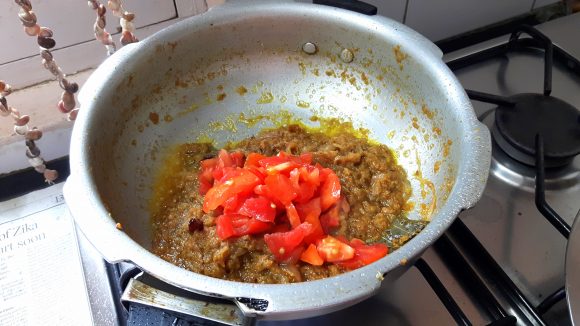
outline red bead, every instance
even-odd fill
[[[58,103],[58,108],[60,112],[64,114],[65,113],[71,112],[69,111],[71,110],[67,110],[64,105],[64,103],[61,99]]]

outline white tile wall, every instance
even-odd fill
[[[433,41],[437,41],[452,36],[510,18],[530,11],[534,0],[488,0],[484,1],[478,0],[409,0],[408,10],[405,24],[426,36]]]
[[[53,30],[57,44],[56,49],[91,40],[93,39],[93,26],[95,19],[95,13],[87,5],[87,1],[71,0],[38,0],[32,2],[34,11],[38,18],[39,25],[48,27]],[[0,31],[10,31],[10,33],[3,33],[3,45],[0,54],[0,64],[16,60],[25,57],[38,54],[38,47],[35,39],[25,34],[18,18],[19,6],[12,0],[5,0],[0,2]],[[127,0],[123,2],[126,10],[137,13],[135,23],[137,28],[172,18],[177,15],[173,1],[143,0]],[[108,12],[107,17],[107,31],[114,33],[119,25],[118,19]]]

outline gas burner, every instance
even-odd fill
[[[509,97],[466,89],[467,93],[471,99],[498,105],[495,114],[495,122],[492,128],[492,136],[502,150],[509,156],[519,162],[529,166],[536,166],[536,136],[540,138],[544,147],[543,168],[560,168],[569,165],[576,155],[580,154],[580,113],[576,108],[560,99],[550,96],[552,89],[552,71],[554,58],[566,64],[574,71],[580,72],[580,61],[567,53],[556,45],[546,36],[531,26],[522,25],[516,28],[512,33],[508,42],[448,63],[451,68],[455,70],[467,66],[471,60],[485,60],[498,56],[502,56],[511,51],[528,50],[543,50],[544,57],[543,93],[526,93],[513,95]],[[531,37],[520,38],[524,33]]]
[[[576,108],[564,101],[548,95],[529,93],[524,93],[511,96],[506,99],[511,103],[500,104],[497,108],[495,114],[495,122],[492,128],[492,136],[502,150],[513,159],[529,166],[534,166],[536,158],[535,139],[537,134],[543,135],[545,168],[554,168],[568,165],[580,151],[580,113]]]

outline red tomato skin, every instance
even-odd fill
[[[211,158],[203,160],[200,162],[200,166],[202,170],[204,169],[216,167],[218,163],[218,159],[214,157],[215,158]]]
[[[308,183],[304,182],[299,185],[299,190],[297,191],[297,195],[295,199],[296,203],[303,203],[307,202],[314,197],[314,196],[316,192],[317,188],[315,185]]]
[[[252,194],[250,193],[241,193],[231,197],[223,203],[223,213],[225,214],[229,214],[238,213],[243,204],[249,199]]]
[[[265,158],[266,158],[266,156],[258,153],[250,153],[247,157],[244,166],[247,167],[260,167],[259,161]]]
[[[273,197],[277,198],[284,206],[290,204],[293,199],[298,195],[292,186],[292,185],[288,177],[284,175],[280,174],[266,176],[264,182]]]
[[[312,226],[307,223],[302,223],[297,227],[287,232],[281,232],[266,234],[264,236],[264,241],[274,256],[276,260],[280,262],[286,260],[292,255],[293,251],[296,247],[300,246],[305,236],[309,234],[312,230]]]
[[[305,262],[314,266],[319,266],[323,265],[324,261],[320,256],[316,248],[316,245],[312,244],[309,244],[309,245],[305,251],[301,254],[300,259],[301,261]]]
[[[317,189],[320,184],[320,171],[318,168],[308,165],[310,166],[304,166],[299,168],[300,176],[300,180],[313,185],[314,185]]]
[[[309,215],[305,218],[304,222],[306,222],[312,224],[313,228],[312,232],[303,239],[304,243],[309,244],[315,243],[321,239],[325,237],[326,234],[324,232],[319,220],[319,217],[315,215]]]
[[[208,181],[200,179],[199,192],[199,194],[204,195],[211,189],[212,185],[213,184],[208,182]]]
[[[350,245],[355,249],[355,255],[352,259],[335,263],[343,268],[350,269],[354,269],[362,267],[372,263],[384,257],[388,254],[388,247],[383,243],[379,243],[368,245],[361,240],[355,238],[350,241]]]
[[[228,239],[229,238],[234,235],[234,232],[232,224],[230,219],[225,215],[221,215],[216,218],[215,224],[216,222],[216,233],[218,237],[222,240]]]
[[[205,195],[209,189],[213,186],[214,181],[213,172],[216,168],[218,162],[218,158],[210,158],[212,159],[207,159],[200,162],[200,171],[198,177],[200,184],[199,188],[199,192],[201,195]]]
[[[336,203],[337,203],[340,198],[341,190],[340,181],[334,172],[333,173],[331,169],[330,172],[326,177],[324,182],[320,188],[321,204],[322,210],[325,211],[331,206]]]
[[[269,223],[273,223],[275,219],[276,215],[276,207],[274,203],[266,197],[262,196],[252,197],[246,199],[241,205],[237,211],[240,214],[255,218],[260,221]]]
[[[323,229],[326,234],[331,234],[334,230],[340,226],[340,218],[339,213],[340,209],[339,205],[333,205],[324,213],[320,216],[320,222]]]
[[[286,205],[286,209],[287,217],[290,223],[292,228],[296,228],[297,227],[301,224],[301,220],[299,215],[295,207],[291,202],[290,204]]]
[[[229,154],[232,161],[233,166],[242,167],[244,166],[245,158],[244,154],[241,152],[234,152]]]
[[[263,168],[259,167],[251,166],[247,167],[246,168],[246,169],[254,174],[259,178],[261,183],[263,183],[266,176],[266,174]]]
[[[219,183],[211,188],[206,194],[204,198],[203,209],[204,212],[208,213],[223,204],[229,198],[240,193],[248,193],[252,191],[256,185],[260,182],[259,178],[252,173],[248,171],[239,168],[240,174],[232,178]]]
[[[240,214],[228,214],[226,215],[221,215],[230,219],[232,225],[233,231],[233,236],[237,237],[245,235],[251,235],[263,233],[270,230],[274,224],[260,221],[254,218],[250,217]]]
[[[298,169],[299,168],[295,168],[289,172],[289,179],[292,186],[293,186],[294,190],[298,192],[300,189],[300,185],[299,181],[300,177],[300,173]]]
[[[311,234],[305,237],[304,242],[308,244],[313,243],[323,238],[325,235],[324,231],[319,220],[321,211],[320,202],[320,198],[317,197],[312,199],[306,203],[296,205],[296,208],[301,219],[301,221],[310,223],[313,227],[313,230]]]
[[[312,162],[312,153],[307,152],[299,155],[299,160],[300,158],[301,163],[306,164],[311,164]]]
[[[233,167],[234,165],[234,163],[229,154],[225,149],[221,149],[218,153],[218,159],[219,161],[218,166],[221,167]]]

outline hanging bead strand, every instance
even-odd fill
[[[111,11],[115,16],[120,18],[120,23],[122,30],[120,41],[122,45],[126,45],[132,43],[137,42],[138,40],[134,33],[135,31],[135,27],[133,21],[135,18],[135,14],[129,12],[124,9],[121,0],[108,0],[107,5]]]
[[[95,10],[96,14],[96,20],[94,26],[94,31],[95,39],[101,42],[106,48],[109,56],[113,54],[116,50],[116,46],[113,40],[111,35],[107,32],[105,28],[106,24],[106,16],[105,18],[106,11],[106,7],[102,4],[95,0],[88,0],[88,4],[91,9]]]
[[[55,47],[56,43],[54,39],[52,30],[46,27],[41,27],[37,22],[37,17],[33,10],[29,0],[15,0],[15,3],[21,7],[18,15],[26,34],[32,36],[37,36],[37,42],[40,48],[40,53],[44,67],[55,76],[59,83],[60,87],[64,90],[61,95],[61,99],[58,104],[58,108],[62,113],[67,114],[67,119],[71,121],[75,120],[79,110],[76,106],[74,94],[78,91],[78,84],[69,82],[59,66],[56,63],[50,50]]]
[[[12,91],[11,86],[3,81],[0,80],[0,116],[12,116],[14,123],[14,132],[17,134],[25,137],[26,151],[26,155],[31,166],[39,173],[43,174],[45,181],[50,184],[53,184],[58,177],[58,172],[55,170],[47,169],[44,160],[41,156],[41,152],[35,142],[42,137],[42,131],[35,127],[29,128],[30,116],[26,115],[21,115],[19,111],[13,107],[9,106],[6,98]]]

